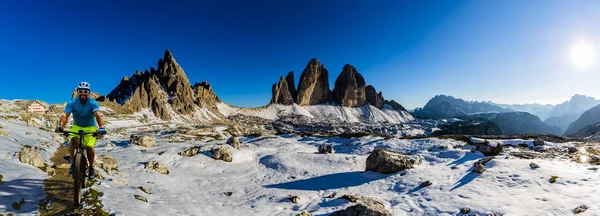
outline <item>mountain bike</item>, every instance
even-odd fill
[[[85,144],[85,136],[90,134],[95,137],[98,137],[99,132],[87,133],[82,130],[75,132],[67,131],[63,130],[62,133],[69,138],[69,134],[76,134],[80,136],[79,145],[75,149],[74,154],[74,158],[72,158],[73,176],[74,182],[74,202],[75,206],[79,206],[81,202],[81,189],[85,188],[86,178],[86,174],[88,163],[86,156],[84,142]]]

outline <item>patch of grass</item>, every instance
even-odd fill
[[[559,177],[557,176],[551,176],[549,180],[550,183],[555,183]]]
[[[4,184],[3,183],[3,176],[4,175],[0,174],[0,185]]]
[[[90,189],[83,193],[83,201],[84,201],[86,205],[90,207],[90,209],[81,210],[83,211],[83,215],[91,215],[106,216],[110,216],[110,214],[102,209],[104,207],[103,206],[100,201],[99,198],[104,195],[103,193],[91,188]]]
[[[12,205],[13,209],[17,210],[17,211],[21,209],[21,205],[25,204],[25,202],[24,198],[20,198],[22,199],[18,202],[14,202]]]
[[[51,166],[46,163],[44,163],[44,166],[39,168],[41,170],[45,172],[47,172],[48,167],[49,167]]]

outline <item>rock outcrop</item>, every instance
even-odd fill
[[[117,166],[118,161],[113,156],[109,154],[105,154],[100,156],[100,161],[101,159],[102,163],[100,163],[100,168],[105,170],[110,176],[112,172],[112,170],[119,168]]]
[[[234,136],[233,136],[229,138],[226,143],[227,144],[233,147],[234,148],[239,150],[241,146],[241,142],[240,142],[238,137]]]
[[[294,102],[292,95],[290,91],[289,85],[286,79],[284,79],[281,75],[279,82],[273,85],[272,88],[272,96],[271,103],[281,104],[286,105],[292,105]]]
[[[312,58],[309,62],[300,77],[297,94],[296,103],[300,105],[312,105],[325,103],[329,102],[331,94],[330,91],[328,77],[328,72],[322,64],[315,58]]]
[[[160,163],[156,161],[150,161],[145,164],[145,169],[153,170],[161,174],[169,174],[168,166],[166,164]]]
[[[200,83],[195,83],[192,88],[193,88],[194,93],[196,99],[195,101],[198,106],[203,107],[212,107],[221,102],[219,98],[214,92],[211,86],[207,81],[204,81]]]
[[[395,101],[393,100],[384,100],[384,105],[389,105],[392,109],[400,111],[407,111],[404,107]]]
[[[333,96],[337,103],[342,106],[349,107],[356,107],[363,106],[367,103],[366,96],[366,83],[364,79],[352,65],[346,64],[343,68],[341,73],[336,80],[333,92]]]
[[[372,171],[386,174],[393,173],[407,169],[413,168],[414,164],[418,164],[422,161],[418,156],[414,155],[407,155],[397,152],[385,149],[377,148],[367,157],[366,164],[366,171]]]
[[[318,152],[324,154],[330,154],[334,153],[334,150],[332,145],[320,145],[318,148]]]
[[[19,158],[20,162],[24,163],[29,164],[35,167],[40,168],[44,167],[44,161],[42,157],[38,148],[36,148],[29,146],[23,146],[17,156]]]
[[[383,108],[384,103],[384,99],[382,93],[382,92],[377,93],[375,89],[372,85],[368,85],[367,87],[366,85],[366,99],[368,103],[380,109]]]
[[[187,157],[192,157],[202,152],[201,148],[197,146],[195,146],[178,153],[179,155]]]
[[[491,143],[488,141],[486,141],[482,143],[477,143],[475,144],[475,148],[478,152],[479,151],[486,156],[494,156],[499,154],[503,151],[503,147],[502,144],[498,143]]]
[[[388,216],[392,214],[384,208],[386,207],[380,202],[372,198],[366,197],[361,197],[357,202],[357,204],[349,207],[345,209],[337,211],[332,213],[331,216],[360,216],[364,215],[373,216]]]
[[[130,77],[125,76],[117,86],[108,95],[99,97],[97,101],[113,101],[122,105],[128,105],[132,111],[140,111],[144,108],[150,108],[156,116],[166,121],[171,120],[171,116],[168,112],[168,107],[172,108],[176,115],[186,115],[194,113],[197,105],[201,107],[211,107],[217,103],[221,102],[207,82],[197,83],[192,86],[184,71],[175,59],[169,50],[166,50],[163,58],[159,59],[158,64],[158,69],[151,68],[147,69],[143,72],[138,71]]]
[[[130,144],[135,145],[146,147],[153,147],[155,144],[155,137],[149,134],[134,134],[130,136]]]
[[[285,79],[287,82],[289,91],[294,101],[294,103],[297,97],[297,91],[295,86],[295,82],[294,75],[293,71],[291,71],[286,75]]]
[[[211,149],[212,157],[213,158],[217,160],[222,160],[226,162],[231,162],[232,160],[232,151],[228,148],[225,146],[222,147],[214,148]]]

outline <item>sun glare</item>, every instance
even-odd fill
[[[574,65],[579,68],[587,68],[593,64],[594,63],[595,53],[593,49],[589,44],[584,41],[580,41],[572,47],[571,48],[571,59]]]

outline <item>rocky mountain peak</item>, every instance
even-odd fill
[[[290,71],[285,78],[287,82],[289,91],[291,95],[293,100],[295,100],[297,96],[297,92],[296,90],[293,71]]]
[[[329,102],[331,93],[329,89],[328,72],[322,64],[315,58],[311,59],[302,73],[299,80],[296,102],[300,105],[312,105],[325,103]]]
[[[341,73],[336,80],[333,92],[333,95],[336,102],[342,106],[350,107],[354,107],[363,106],[367,103],[366,96],[366,83],[364,79],[360,73],[359,74],[355,67],[347,63],[343,68]]]
[[[292,105],[294,102],[287,80],[282,76],[280,76],[280,79],[278,83],[272,85],[272,96],[271,103],[281,104],[286,105]]]
[[[376,89],[371,85],[367,85],[369,86],[366,86],[366,99],[368,103],[380,109],[383,107],[384,103],[384,99],[382,93],[382,92],[377,93]]]
[[[193,85],[193,90],[195,94],[196,100],[195,100],[197,105],[201,107],[209,107],[207,106],[215,107],[213,106],[222,101],[219,98],[214,92],[210,84],[206,81],[203,81],[199,83],[198,82]]]
[[[203,108],[209,105],[214,105],[220,101],[208,83],[208,82],[197,83],[192,86],[187,76],[181,66],[177,63],[170,50],[166,50],[162,59],[159,59],[157,69],[151,67],[142,73],[138,69],[130,78],[124,77],[116,88],[111,91],[108,95],[100,97],[99,101],[107,100],[116,102],[122,105],[127,103],[132,107],[133,111],[141,111],[142,108],[151,108],[157,116],[164,120],[170,120],[172,116],[168,113],[167,104],[178,114],[186,115],[194,112],[196,103]]]

